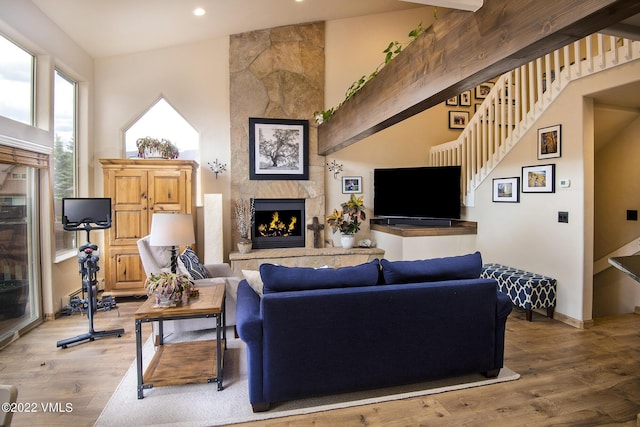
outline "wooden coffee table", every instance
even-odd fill
[[[225,299],[225,284],[218,284],[213,286],[201,288],[198,297],[190,299],[187,304],[179,304],[173,307],[154,307],[155,303],[154,298],[149,298],[134,314],[135,323],[138,388],[137,386],[138,399],[144,398],[143,390],[158,386],[205,382],[217,382],[219,391],[223,389],[223,369],[224,349],[226,341]],[[213,318],[212,327],[216,326],[216,340],[164,343],[163,330],[163,320],[191,319],[189,318]],[[143,374],[142,347],[142,323],[158,321],[158,340],[155,354]]]

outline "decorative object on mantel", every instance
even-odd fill
[[[215,175],[215,176],[217,180],[218,175],[226,171],[227,165],[226,163],[220,163],[217,158],[216,158],[214,162],[208,162],[208,164],[211,170]]]
[[[334,209],[333,213],[327,217],[327,221],[330,227],[336,232],[338,231],[342,234],[341,241],[343,248],[352,248],[355,240],[355,234],[359,231],[361,222],[367,218],[364,209],[363,196],[358,197],[353,194],[347,202],[341,204],[341,210]]]
[[[312,230],[314,234],[314,248],[320,248],[321,246],[321,235],[320,231],[325,229],[324,228],[324,224],[320,224],[318,219],[319,218],[314,216],[312,220],[312,224],[308,225],[307,224],[307,229]]]
[[[179,149],[170,141],[163,138],[159,139],[148,136],[146,137],[137,139],[136,144],[138,152],[138,157],[147,159],[152,158],[173,159],[177,159],[179,156]]]
[[[237,229],[240,235],[241,239],[237,244],[239,252],[244,253],[250,252],[252,247],[252,242],[249,237],[254,219],[255,210],[254,199],[244,199],[242,198],[235,202],[235,212]]]
[[[180,301],[185,304],[187,303],[189,298],[193,292],[197,292],[194,286],[194,282],[186,275],[178,273],[162,273],[160,274],[151,274],[147,279],[145,285],[148,296],[153,296],[157,307],[168,307],[176,305]]]
[[[327,163],[328,169],[329,171],[333,173],[334,177],[335,180],[339,174],[339,173],[343,171],[343,166],[342,164],[338,164],[334,158],[331,163]]]

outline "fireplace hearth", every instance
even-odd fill
[[[287,248],[305,247],[305,199],[254,199],[254,204],[255,210],[252,233],[253,248],[258,249]]]

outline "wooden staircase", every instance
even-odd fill
[[[532,126],[568,85],[572,81],[640,58],[640,41],[596,33],[584,38],[504,74],[497,79],[492,89],[456,140],[432,147],[430,153],[430,165],[435,166],[462,165],[462,188],[465,206],[474,206],[474,194],[475,190]]]

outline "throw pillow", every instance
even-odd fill
[[[262,298],[263,292],[263,283],[259,271],[251,270],[242,270],[242,273],[245,279],[254,291]]]
[[[148,247],[152,257],[161,271],[170,271],[171,259],[171,248],[162,246],[153,246],[149,245]]]
[[[384,259],[381,260],[383,277],[386,284],[396,284],[429,282],[447,280],[468,279],[479,278],[482,271],[482,260],[480,252],[466,255],[413,261],[391,261]]]
[[[378,281],[379,267],[378,259],[361,265],[338,268],[327,268],[291,267],[279,266],[265,263],[260,266],[260,273],[264,286],[264,293],[318,289],[325,289],[376,285]]]
[[[200,262],[198,258],[196,253],[189,247],[187,247],[184,252],[180,255],[180,259],[183,263],[188,273],[192,280],[197,280],[202,279],[209,278],[209,274],[206,268]]]

